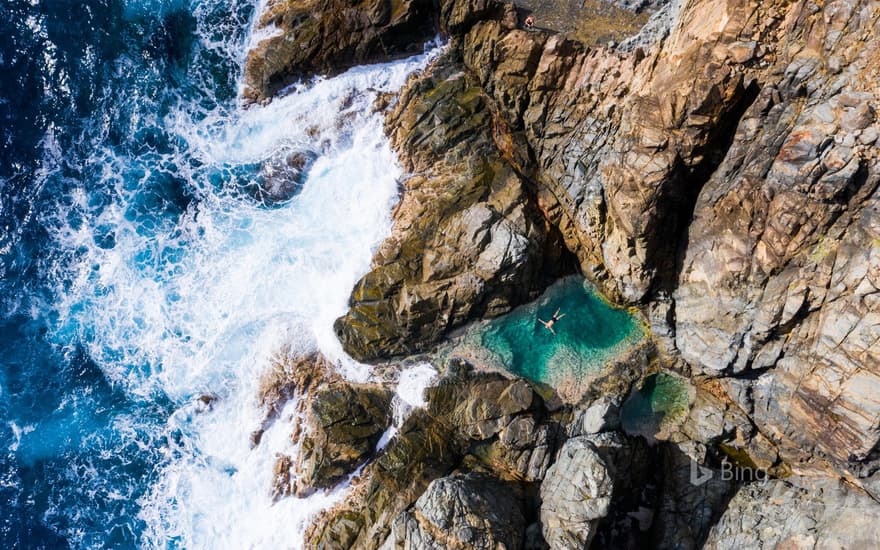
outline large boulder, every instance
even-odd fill
[[[297,467],[299,478],[296,493],[300,495],[309,494],[313,489],[331,487],[350,473],[368,457],[373,454],[382,435],[391,423],[391,401],[393,394],[390,390],[379,385],[339,382],[318,389],[309,399],[310,403],[306,411],[305,429]]]
[[[541,503],[540,517],[545,541],[553,548],[587,549],[595,535],[600,521],[609,514],[614,486],[613,473],[594,444],[586,436],[567,440],[560,450],[557,460],[549,469],[541,486]]]
[[[522,505],[510,485],[487,475],[472,474],[456,474],[433,481],[411,510],[400,515],[395,522],[391,535],[382,548],[416,548],[426,550],[441,550],[451,548],[466,548],[478,550],[517,550],[522,548],[526,524],[521,509]]]
[[[377,549],[389,540],[401,542],[408,528],[401,530],[397,527],[411,525],[414,536],[441,519],[418,520],[418,529],[410,523],[410,519],[400,517],[424,494],[431,482],[467,465],[486,471],[488,465],[470,453],[480,444],[492,444],[514,431],[525,437],[517,426],[524,418],[534,422],[539,419],[543,409],[540,397],[522,380],[508,379],[497,374],[472,372],[466,365],[453,364],[435,386],[426,390],[426,408],[414,410],[380,454],[366,466],[349,497],[338,506],[314,521],[307,534],[307,545],[325,549],[358,548]],[[450,485],[442,484],[434,489],[443,489],[444,498],[465,490],[483,487],[506,495],[507,490],[492,482],[459,480]],[[499,525],[519,524],[514,516],[502,515],[483,526],[491,531]],[[482,496],[475,494],[470,505],[481,506]],[[532,448],[539,447],[540,434],[536,433]],[[509,474],[508,470],[499,467],[497,477]],[[439,513],[440,508],[430,508],[432,514]],[[545,452],[551,455],[556,448],[552,447]],[[521,446],[528,447],[529,443],[521,441]]]

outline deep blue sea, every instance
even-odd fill
[[[0,548],[264,548],[293,546],[308,514],[339,495],[271,502],[271,467],[278,453],[295,454],[284,419],[252,450],[248,438],[262,418],[255,399],[260,375],[283,355],[317,349],[345,361],[332,332],[332,320],[344,311],[348,290],[369,265],[371,250],[387,234],[399,170],[371,106],[377,93],[398,88],[429,56],[350,71],[342,76],[301,85],[269,106],[242,110],[239,99],[242,65],[248,46],[273,30],[251,35],[251,23],[261,4],[250,0],[4,0],[0,6],[0,448]],[[255,192],[280,160],[304,151],[315,160],[296,196],[269,205]],[[198,398],[206,393],[218,398],[211,408],[202,406]]]

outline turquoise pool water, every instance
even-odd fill
[[[664,373],[657,373],[647,377],[639,388],[633,390],[623,405],[621,411],[621,419],[624,430],[631,435],[642,435],[649,439],[653,438],[668,426],[682,419],[688,411],[690,400],[690,387],[687,381],[676,376]]]
[[[612,307],[581,277],[568,277],[554,284],[537,300],[489,322],[478,330],[479,343],[510,371],[531,380],[552,385],[568,377],[580,377],[598,372],[605,363],[629,345],[639,340],[644,332],[641,323],[626,310]],[[555,335],[539,323],[538,319],[549,320],[558,308],[563,316],[553,327]]]

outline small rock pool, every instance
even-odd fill
[[[687,415],[692,397],[693,389],[687,381],[676,375],[659,372],[646,377],[640,387],[633,389],[621,408],[621,421],[624,431],[631,435],[641,435],[651,441],[669,431]]]
[[[552,386],[562,383],[567,379],[578,379],[599,373],[606,363],[640,340],[644,334],[642,323],[628,311],[611,305],[587,281],[579,277],[567,277],[550,286],[537,300],[517,308],[507,314],[475,327],[465,338],[465,345],[457,351],[468,350],[467,355],[476,355],[479,363],[502,367],[519,376]],[[544,327],[538,319],[549,320],[559,308],[561,317],[553,326],[554,334]]]

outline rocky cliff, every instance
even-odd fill
[[[392,235],[377,251],[372,269],[353,289],[350,312],[335,324],[345,349],[359,359],[375,359],[427,350],[451,330],[477,317],[497,315],[528,299],[560,273],[576,268],[618,302],[640,307],[651,328],[657,363],[690,377],[696,389],[687,417],[666,435],[653,460],[662,465],[649,506],[654,522],[638,542],[664,547],[772,545],[860,547],[843,530],[862,524],[851,509],[876,518],[880,482],[880,209],[877,102],[880,95],[880,2],[863,0],[813,1],[688,0],[659,3],[641,32],[624,40],[600,45],[579,40],[577,32],[522,28],[526,9],[494,0],[441,0],[438,6],[400,2],[389,17],[338,19],[358,35],[388,38],[389,49],[354,49],[324,33],[320,54],[298,57],[314,45],[316,8],[308,18],[271,19],[282,30],[249,55],[247,79],[259,100],[290,79],[417,49],[437,29],[450,42],[441,58],[388,103],[386,129],[407,173]],[[613,453],[603,455],[600,444],[572,436],[570,423],[538,402],[504,413],[505,425],[531,426],[515,438],[524,449],[543,449],[548,459],[533,467],[474,466],[472,448],[497,448],[507,429],[482,427],[471,434],[430,407],[411,436],[431,439],[427,455],[414,440],[392,460],[420,481],[371,509],[370,498],[389,498],[375,487],[343,511],[351,542],[364,547],[451,544],[439,535],[481,528],[481,537],[459,543],[490,547],[515,524],[522,528],[509,547],[584,547],[608,542],[622,496]],[[437,504],[474,487],[516,499],[520,510],[475,527],[460,509],[444,523],[436,516]],[[718,467],[721,458],[774,475],[771,485],[690,483],[686,473],[693,463]],[[579,503],[555,477],[588,475],[590,504]],[[788,508],[800,506],[789,530],[745,534],[758,522],[779,523]],[[314,535],[327,547],[344,537],[338,526]],[[267,13],[298,13],[299,1],[280,2]],[[472,398],[501,399],[468,386]],[[335,13],[375,9],[362,2]],[[428,490],[430,479],[454,475]],[[569,414],[593,402],[587,396]],[[828,521],[836,512],[849,523]],[[512,477],[520,485],[500,487]]]

